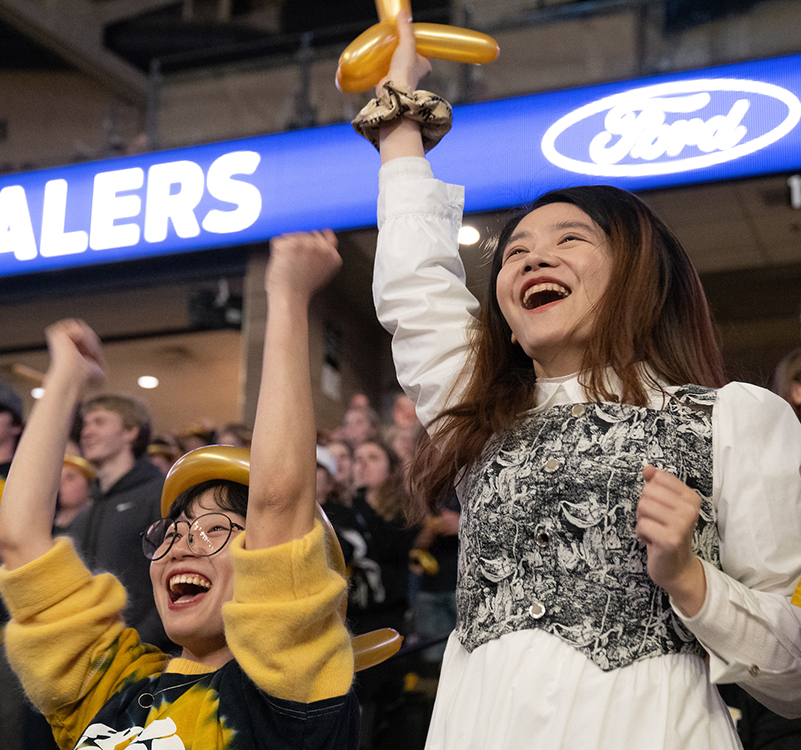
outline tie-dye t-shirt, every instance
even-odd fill
[[[213,672],[188,659],[175,659],[140,641],[136,631],[125,627],[119,616],[125,605],[125,593],[118,581],[108,574],[91,576],[67,539],[59,539],[53,549],[35,561],[14,571],[0,570],[0,589],[12,613],[6,644],[10,660],[31,699],[48,718],[61,749],[160,750],[340,749],[358,747],[359,724],[358,703],[350,687],[353,675],[353,658],[349,636],[339,616],[339,605],[345,593],[345,581],[328,567],[322,531],[319,525],[303,539],[266,550],[244,551],[244,533],[233,543],[234,601],[224,606],[225,632],[235,659]]]
[[[344,696],[308,703],[301,703],[275,698],[260,690],[234,660],[211,674],[191,676],[179,673],[164,673],[133,682],[114,694],[83,732],[75,748],[126,748],[140,750],[171,750],[216,748],[229,750],[318,748],[324,750],[358,746],[358,703],[351,691]]]

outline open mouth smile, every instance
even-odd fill
[[[193,602],[207,593],[213,584],[204,576],[197,574],[180,573],[170,577],[168,581],[168,591],[171,604],[188,604]]]
[[[547,281],[549,282],[536,283],[525,289],[522,296],[522,305],[527,310],[532,310],[568,297],[571,293],[570,289],[558,283]]]

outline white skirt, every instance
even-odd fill
[[[525,748],[544,750],[736,750],[742,748],[727,709],[709,678],[705,663],[695,655],[672,655],[645,659],[620,669],[606,672],[558,638],[538,630],[522,630],[495,639],[468,653],[452,633],[447,645],[426,750],[518,750]]]

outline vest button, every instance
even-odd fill
[[[542,527],[538,527],[535,531],[535,542],[538,547],[543,548],[547,547],[550,542],[550,536],[548,532]]]
[[[572,407],[571,412],[574,417],[580,417],[584,414],[586,410],[586,406],[583,404],[576,404]]]
[[[561,466],[561,462],[555,458],[551,458],[546,462],[544,466],[544,470],[548,473],[553,473],[558,470]]]
[[[754,664],[748,668],[749,675],[753,677],[757,677],[760,673],[760,669],[758,665]]]
[[[529,608],[529,612],[530,616],[534,619],[540,619],[544,615],[546,610],[544,605],[542,603],[535,599]]]

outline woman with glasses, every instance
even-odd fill
[[[104,379],[100,342],[84,322],[66,319],[46,330],[51,360],[43,398],[37,403],[19,447],[0,506],[0,589],[13,616],[5,638],[9,658],[33,703],[47,716],[60,748],[131,747],[173,750],[184,748],[355,748],[358,743],[358,705],[350,689],[354,671],[353,650],[340,613],[346,596],[346,580],[328,565],[324,530],[315,517],[315,435],[308,356],[308,304],[315,291],[327,282],[341,264],[331,232],[274,239],[266,279],[270,311],[266,332],[263,373],[249,469],[249,486],[225,479],[191,485],[164,511],[166,517],[143,532],[143,551],[150,560],[154,596],[167,633],[182,651],[176,659],[144,643],[121,619],[126,593],[110,574],[90,575],[67,538],[52,539],[50,532],[65,445],[75,410],[86,390]]]

